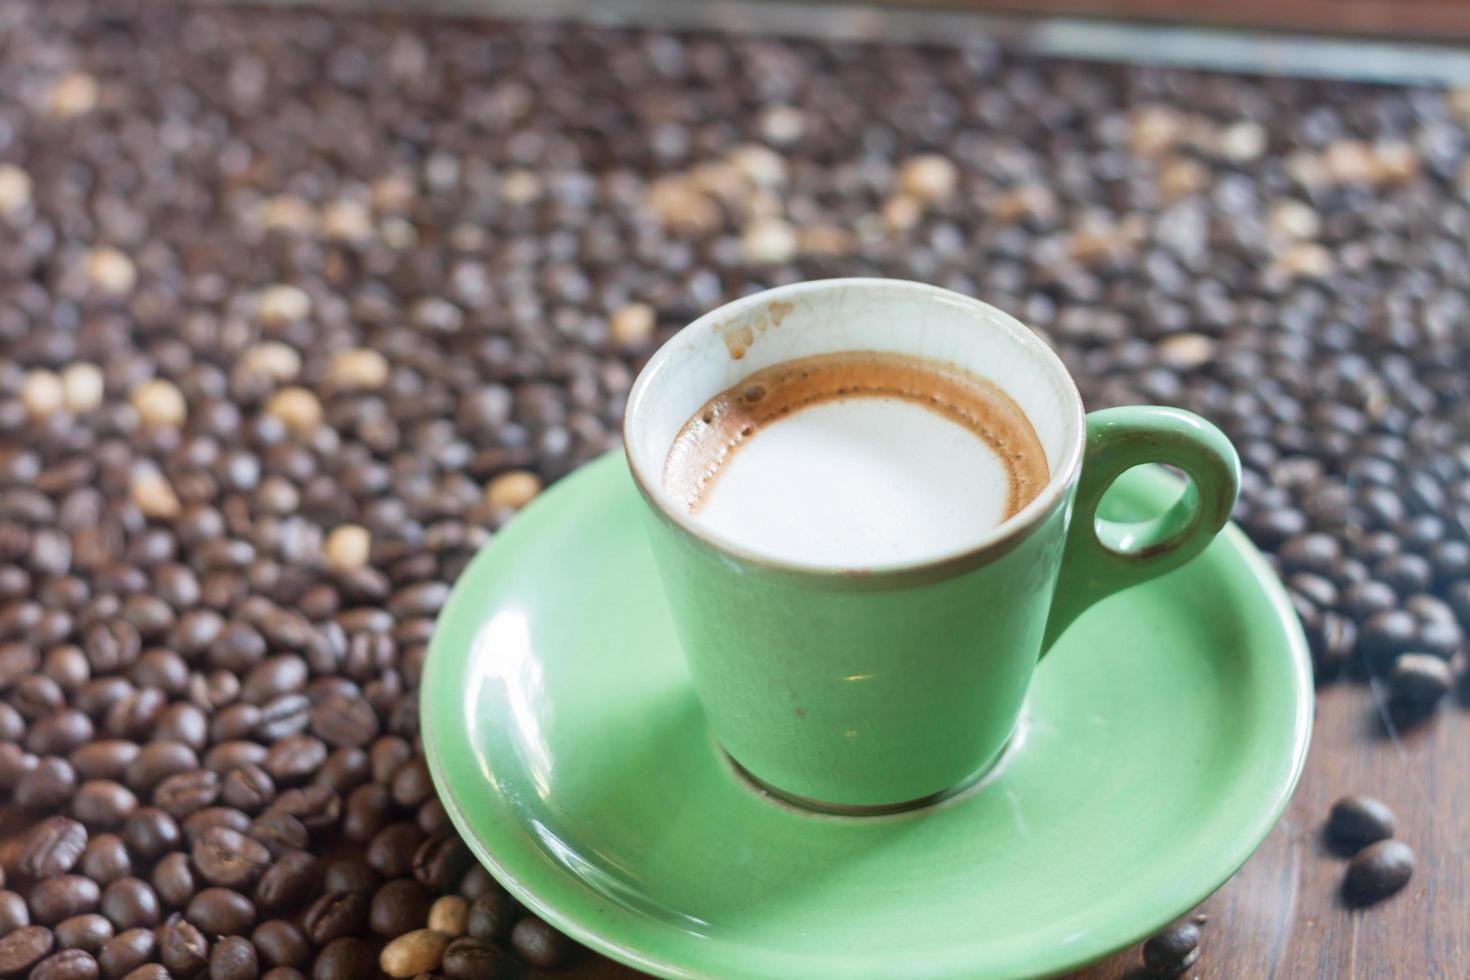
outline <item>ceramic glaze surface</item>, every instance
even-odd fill
[[[610,455],[560,482],[496,537],[459,580],[434,634],[422,684],[423,733],[431,768],[452,819],[474,851],[518,898],[569,934],[626,964],[666,977],[770,978],[1021,977],[1062,972],[1136,941],[1192,907],[1233,873],[1263,838],[1285,805],[1305,758],[1312,701],[1308,656],[1296,620],[1278,583],[1242,534],[1230,527],[1193,563],[1088,608],[1035,672],[1018,738],[987,781],[934,808],[884,817],[834,817],[799,811],[754,789],[730,767],[710,738],[670,621],[641,521],[642,504],[620,457]],[[1100,513],[1124,526],[1157,515],[1179,496],[1179,485],[1159,471],[1134,470],[1118,480]]]

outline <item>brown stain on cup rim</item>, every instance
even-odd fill
[[[771,327],[779,327],[784,319],[795,308],[791,302],[771,301],[761,308],[723,322],[717,321],[711,324],[712,332],[720,336],[733,360],[741,360],[753,344],[758,333],[763,333]]]

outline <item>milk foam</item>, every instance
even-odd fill
[[[1005,520],[1012,488],[1010,472],[996,451],[973,431],[920,404],[894,398],[853,397],[808,406],[765,426],[725,463],[694,517],[698,523],[756,552],[779,560],[808,561],[815,559],[851,567],[919,559],[982,535]]]

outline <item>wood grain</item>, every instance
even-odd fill
[[[1199,978],[1332,978],[1336,980],[1436,980],[1470,976],[1470,903],[1467,899],[1467,852],[1470,842],[1470,711],[1455,704],[1408,732],[1386,732],[1369,686],[1345,681],[1320,692],[1311,748],[1304,776],[1283,818],[1246,866],[1198,910],[1210,917],[1203,928],[1202,956],[1192,976]],[[1367,910],[1348,907],[1339,893],[1346,860],[1329,852],[1321,840],[1321,827],[1332,801],[1348,792],[1377,796],[1393,807],[1399,821],[1399,837],[1416,849],[1417,873],[1404,891]],[[1074,980],[1142,980],[1140,953],[1135,947],[1073,975]],[[570,971],[543,976],[599,980],[625,980],[640,974],[589,953]]]

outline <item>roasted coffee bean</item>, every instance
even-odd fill
[[[215,806],[203,809],[189,815],[181,824],[185,840],[191,849],[207,831],[213,828],[225,828],[243,833],[250,827],[250,817],[241,811],[230,807]]]
[[[80,746],[71,753],[69,759],[81,779],[107,779],[125,781],[127,769],[141,750],[137,744],[129,740],[107,739]]]
[[[147,963],[136,968],[125,976],[122,980],[174,980],[167,968],[158,963]]]
[[[76,866],[88,845],[88,833],[84,826],[76,820],[61,816],[52,816],[43,819],[26,832],[23,838],[16,865],[21,873],[36,879],[43,879],[66,873]]]
[[[369,908],[369,925],[374,932],[385,937],[396,936],[420,927],[426,920],[428,910],[432,902],[432,894],[420,883],[410,878],[400,878],[383,884],[373,896]]]
[[[479,897],[471,901],[466,918],[466,932],[472,937],[491,942],[501,942],[508,938],[520,912],[515,902],[505,893],[500,892]]]
[[[64,709],[34,722],[25,740],[25,746],[30,751],[42,755],[68,755],[87,742],[93,735],[94,730],[91,719],[81,711],[74,709]]]
[[[323,887],[325,891],[353,892],[370,896],[381,885],[381,880],[374,870],[358,858],[345,857],[333,860],[327,863],[323,873]]]
[[[297,735],[281,739],[271,746],[262,764],[263,768],[280,784],[293,785],[307,780],[320,768],[327,755],[327,748],[321,740],[313,736]]]
[[[1415,869],[1414,853],[1406,843],[1392,839],[1384,839],[1368,845],[1357,853],[1348,864],[1344,885],[1344,893],[1353,903],[1368,904],[1378,901],[1402,889],[1409,881]]]
[[[11,931],[0,939],[0,975],[9,976],[22,975],[50,953],[54,944],[52,931],[42,926],[25,926]]]
[[[311,717],[311,730],[328,745],[338,747],[362,747],[371,742],[378,734],[379,722],[376,714],[368,703],[360,697],[335,696],[323,700],[313,711]]]
[[[309,842],[309,835],[304,825],[294,817],[280,810],[272,809],[253,820],[247,832],[250,837],[265,845],[273,857],[277,857],[306,848]]]
[[[550,969],[560,966],[569,959],[574,949],[570,940],[541,920],[533,916],[526,916],[516,923],[511,932],[511,946],[516,955],[530,965],[544,969]]]
[[[78,949],[65,949],[49,956],[34,967],[29,975],[30,980],[96,980],[100,975],[100,967],[90,951]]]
[[[510,975],[511,965],[507,956],[500,948],[478,939],[464,937],[453,940],[445,949],[442,960],[441,968],[448,980],[493,980]]]
[[[452,938],[465,934],[468,909],[468,901],[457,895],[444,895],[434,901],[430,908],[427,921],[427,927],[446,934]]]
[[[501,887],[484,867],[478,864],[473,864],[463,877],[458,886],[458,893],[470,902],[483,896],[501,892]]]
[[[161,918],[161,911],[158,897],[150,884],[138,878],[124,878],[109,884],[102,893],[99,911],[112,922],[119,932],[135,928],[151,928],[157,925]]]
[[[76,772],[64,758],[46,757],[38,760],[32,768],[19,778],[12,795],[12,802],[22,810],[36,813],[59,810],[71,799],[77,788]]]
[[[203,760],[204,767],[217,773],[225,773],[231,769],[246,765],[263,763],[268,751],[264,746],[256,742],[247,740],[233,740],[215,744],[206,753]]]
[[[372,946],[361,938],[342,937],[329,942],[317,957],[312,970],[313,980],[351,980],[355,978],[372,976],[377,972],[378,958]]]
[[[7,934],[17,929],[31,924],[29,911],[25,901],[20,895],[13,891],[7,890],[0,890],[0,935]]]
[[[379,834],[394,811],[394,807],[389,790],[378,782],[356,787],[348,796],[343,822],[343,834],[350,840],[360,842],[369,841]],[[378,859],[387,863],[402,860],[401,856],[382,854]],[[422,830],[417,832],[414,848],[424,839]],[[409,834],[409,830],[401,830],[396,833]],[[409,861],[412,853],[410,849]]]
[[[0,742],[0,789],[13,790],[32,772],[39,766],[39,760],[35,755],[27,752],[20,745],[13,742]]]
[[[80,872],[103,886],[132,875],[132,860],[122,838],[113,834],[99,834],[89,839],[82,853],[78,868]]]
[[[264,912],[277,913],[294,909],[308,901],[319,891],[322,871],[319,860],[313,855],[300,850],[284,853],[265,871],[255,889],[254,898],[256,906]]]
[[[390,784],[399,770],[413,758],[412,748],[406,740],[396,735],[385,735],[374,741],[369,751],[373,781],[383,784]]]
[[[320,785],[309,785],[287,790],[279,794],[271,809],[296,817],[312,833],[323,832],[335,826],[341,818],[341,798],[328,787]]]
[[[251,940],[258,952],[262,963],[267,965],[298,968],[306,966],[311,961],[311,947],[306,938],[293,923],[282,919],[275,919],[260,924],[252,933]]]
[[[421,757],[416,757],[400,768],[394,775],[391,788],[394,801],[401,807],[412,808],[421,804],[433,794],[433,786],[425,760]]]
[[[206,829],[193,844],[190,852],[195,867],[203,879],[213,884],[228,887],[252,887],[271,861],[271,854],[264,845],[237,831],[223,826]]]
[[[184,743],[172,741],[158,741],[143,746],[127,769],[126,783],[136,794],[150,795],[156,786],[171,776],[199,768],[199,760],[193,749]]]
[[[220,796],[224,803],[247,813],[255,813],[269,805],[275,799],[276,789],[270,775],[257,765],[250,764],[231,769],[225,776],[221,789]]]
[[[1162,977],[1176,977],[1190,969],[1198,960],[1200,955],[1199,944],[1200,936],[1198,927],[1193,922],[1182,922],[1171,926],[1149,939],[1143,946],[1144,963],[1152,975]]]
[[[154,931],[150,928],[133,928],[120,933],[102,946],[96,957],[105,978],[120,978],[153,959],[156,953],[157,945]]]
[[[390,878],[400,877],[408,874],[414,870],[416,853],[427,838],[414,823],[405,821],[386,826],[374,836],[368,844],[365,855],[368,864],[385,877]]]
[[[192,977],[201,972],[208,962],[209,943],[198,929],[175,913],[160,927],[158,940],[160,960],[173,977]]]
[[[196,881],[188,856],[183,851],[175,851],[163,856],[154,867],[151,877],[151,882],[156,893],[165,907],[172,908],[182,908],[190,901],[196,889]]]
[[[449,938],[430,929],[419,929],[395,938],[385,946],[379,957],[379,968],[390,977],[405,978],[435,970],[439,967]]]
[[[254,905],[247,897],[233,890],[215,887],[202,890],[190,900],[184,912],[185,917],[209,936],[242,934],[248,931],[256,916]]]
[[[226,936],[216,943],[210,953],[208,965],[208,975],[211,980],[255,980],[259,975],[259,962],[255,948],[249,940],[241,936]]]
[[[119,827],[137,807],[137,798],[128,788],[119,783],[109,780],[88,780],[79,786],[71,801],[71,813],[91,830],[109,830]]]
[[[57,947],[61,949],[81,949],[94,954],[98,952],[104,943],[111,939],[116,931],[108,919],[98,913],[85,913],[62,921],[53,928]]]
[[[66,874],[40,880],[32,887],[28,900],[32,921],[42,925],[51,926],[71,917],[93,911],[97,907],[101,893],[97,883],[80,875]]]
[[[313,783],[324,787],[339,795],[345,794],[367,782],[370,777],[370,769],[367,753],[360,748],[344,747],[334,751],[329,755],[313,778]]]
[[[354,935],[363,931],[367,924],[369,900],[364,894],[350,892],[327,892],[319,897],[307,910],[302,921],[303,930],[316,946],[324,946],[337,938]]]
[[[1393,609],[1375,615],[1366,622],[1360,636],[1360,647],[1370,670],[1375,673],[1384,673],[1392,667],[1393,662],[1400,654],[1411,651],[1416,643],[1418,627],[1415,617],[1405,610]]]
[[[455,832],[451,831],[430,838],[423,842],[415,853],[413,859],[413,873],[418,880],[436,891],[446,891],[454,887],[468,869],[473,860],[468,849]]]
[[[207,769],[196,769],[175,774],[163,780],[154,788],[152,796],[154,805],[177,819],[181,819],[194,812],[214,804],[220,795],[221,783],[219,775]]]
[[[1449,666],[1443,659],[1429,654],[1407,653],[1397,658],[1387,677],[1391,709],[1399,722],[1417,720],[1433,712],[1453,686],[1454,678]]]
[[[175,818],[164,810],[154,807],[144,807],[133,811],[124,823],[121,835],[132,854],[146,861],[151,860],[179,847],[182,841],[182,832]]]

